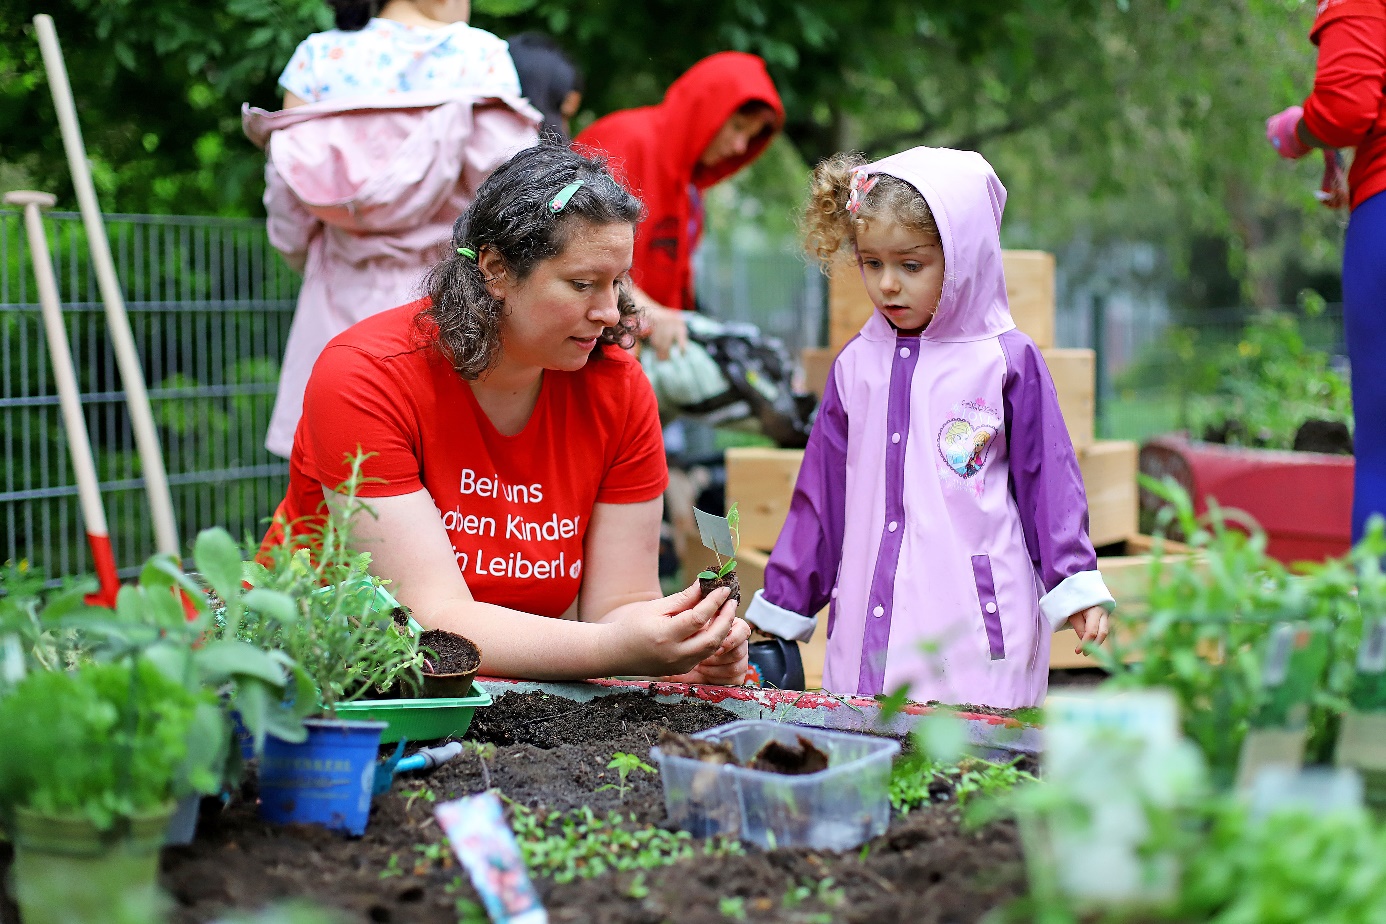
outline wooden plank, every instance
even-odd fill
[[[1042,348],[1053,347],[1055,338],[1055,261],[1052,254],[1041,251],[1006,250],[1002,253],[1007,295],[1011,314],[1018,328]]]
[[[1137,486],[1138,444],[1130,441],[1097,441],[1078,451],[1077,455],[1085,486],[1089,510],[1090,536],[1095,547],[1123,541],[1138,532],[1138,495]]]
[[[726,496],[728,504],[736,501],[740,515],[740,541],[742,549],[772,549],[786,518],[803,455],[803,450],[757,448],[731,448],[726,451]]]
[[[805,377],[805,388],[817,397],[822,398],[835,352],[825,347],[807,347],[801,351],[801,362]]]
[[[821,689],[827,642],[827,607],[818,614],[818,622],[814,634],[808,643],[800,643],[800,653],[804,665],[806,690]],[[756,591],[763,589],[764,573],[770,556],[763,551],[742,548],[738,556],[737,577],[742,589],[741,613],[745,611]]]
[[[1050,349],[1041,350],[1056,388],[1063,417],[1075,449],[1082,449],[1095,440],[1095,351],[1088,349]]]

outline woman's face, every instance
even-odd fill
[[[634,226],[624,222],[596,225],[579,219],[569,231],[568,245],[560,253],[537,264],[527,278],[519,282],[487,271],[499,257],[483,258],[482,271],[494,277],[488,288],[506,304],[501,329],[502,365],[571,371],[583,368],[604,329],[619,323],[618,286],[627,281],[633,258]]]

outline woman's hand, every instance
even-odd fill
[[[672,309],[658,305],[648,305],[646,309],[640,332],[641,339],[647,339],[659,359],[668,359],[673,349],[683,352],[688,342],[688,330],[683,311]]]
[[[706,665],[715,676],[729,675],[736,665],[726,663],[739,647],[744,662],[746,629],[736,629],[736,623],[746,624],[735,617],[736,603],[729,600],[730,590],[719,587],[706,597],[702,597],[698,585],[693,585],[679,593],[654,601],[628,604],[611,613],[603,622],[619,650],[624,673],[652,676],[689,675],[710,659],[719,662]]]
[[[716,685],[738,686],[744,684],[748,665],[748,639],[752,628],[746,621],[738,617],[734,620],[732,629],[717,651],[698,665],[691,671],[680,675],[670,676],[666,679],[677,682]]]
[[[1104,643],[1109,633],[1109,614],[1103,606],[1093,606],[1069,616],[1069,623],[1079,637],[1079,643],[1075,650],[1075,654],[1081,654],[1084,645],[1090,642],[1099,645]]]

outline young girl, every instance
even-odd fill
[[[803,641],[811,637],[820,608],[829,605],[824,689],[845,694],[888,694],[908,682],[910,699],[1015,708],[1040,704],[1047,689],[1049,633],[1071,623],[1084,641],[1102,643],[1114,602],[1099,573],[1089,537],[1084,486],[1049,373],[1035,343],[1016,329],[1008,309],[999,235],[1006,192],[988,163],[977,153],[919,147],[871,164],[842,154],[817,167],[807,217],[808,247],[824,264],[850,244],[876,311],[836,359],[803,461],[788,517],[746,619],[764,632]]]

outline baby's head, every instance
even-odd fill
[[[811,181],[811,195],[804,222],[807,249],[826,267],[848,247],[855,255],[871,298],[877,309],[899,330],[918,330],[927,325],[938,307],[944,283],[944,254],[937,223],[928,204],[912,184],[886,173],[866,174],[857,171],[868,163],[860,154],[839,154],[817,165]]]

